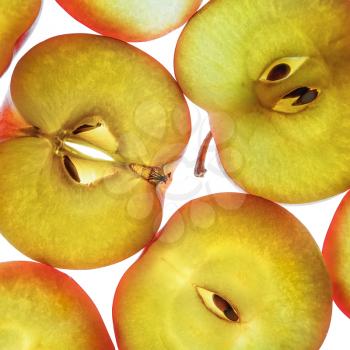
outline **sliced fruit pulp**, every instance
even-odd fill
[[[350,260],[350,194],[347,193],[336,212],[329,229],[326,237],[323,249],[323,254],[333,283],[334,299],[338,307],[350,318],[350,280],[349,276]]]
[[[117,289],[114,304],[114,322],[119,349],[143,349],[152,345],[152,349],[230,349],[289,349],[291,344],[295,349],[318,350],[323,342],[329,326],[331,314],[331,291],[330,282],[319,249],[309,233],[291,214],[275,204],[253,196],[238,194],[217,194],[195,200],[182,207],[170,220],[156,240],[126,273]],[[222,308],[216,313],[210,309],[210,301],[204,299],[207,293],[220,297],[215,306]]]
[[[180,38],[176,51],[175,70],[179,83],[189,98],[209,112],[212,131],[217,145],[221,161],[228,174],[240,185],[249,192],[276,201],[295,203],[308,202],[328,197],[346,190],[349,186],[349,108],[349,56],[350,29],[349,6],[348,1],[310,2],[297,1],[271,2],[268,7],[264,1],[258,1],[253,4],[249,1],[235,2],[225,0],[211,2],[190,20]],[[278,93],[283,96],[297,88],[318,86],[322,93],[311,105],[294,115],[274,111],[261,103],[257,89],[261,75],[271,63],[284,57],[308,57],[308,61],[289,78],[274,84],[264,84],[265,94]]]
[[[16,48],[17,44],[33,24],[39,13],[41,5],[41,0],[34,0],[30,1],[22,0],[2,0],[0,4],[0,77],[10,63],[13,53]]]
[[[190,126],[188,109],[182,94],[172,78],[158,63],[145,54],[127,44],[112,39],[89,35],[67,35],[48,40],[31,50],[16,67],[11,86],[13,109],[23,117],[29,128],[21,131],[30,133],[34,130],[34,135],[14,138],[0,144],[1,177],[3,192],[0,208],[0,229],[9,240],[24,253],[35,259],[65,268],[88,268],[107,265],[125,258],[139,250],[151,239],[161,220],[161,205],[156,193],[156,187],[130,168],[130,164],[145,166],[162,168],[180,157],[189,138]],[[68,130],[76,138],[82,138],[73,132],[79,124],[96,115],[106,123],[116,142],[116,153],[112,157],[119,157],[125,162],[125,166],[117,167],[112,175],[88,186],[77,184],[64,167],[61,154],[57,154],[57,138],[62,142]]]
[[[56,0],[60,5],[77,20],[94,30],[102,34],[128,41],[144,41],[158,38],[175,29],[186,22],[189,18],[198,8],[202,1],[200,0],[179,0],[175,1],[169,0],[156,1],[152,0],[145,0],[141,2],[137,0],[108,0],[103,2],[94,0],[73,1],[71,0]]]
[[[49,266],[28,262],[10,262],[0,264],[0,311],[1,315],[0,330],[0,348],[6,350],[44,349],[57,350],[64,348],[78,350],[115,349],[104,325],[101,317],[92,301],[82,289],[71,278]]]

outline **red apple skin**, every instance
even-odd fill
[[[335,302],[341,311],[350,319],[350,237],[350,190],[345,196],[337,209],[326,236],[323,248],[323,254],[333,285],[333,297]]]
[[[11,138],[21,136],[21,130],[29,126],[18,113],[13,106],[11,102],[6,101],[0,109],[0,142],[4,141]]]
[[[5,72],[6,72],[9,67],[11,63],[13,58],[23,45],[34,29],[39,18],[41,13],[42,8],[42,4],[41,0],[38,1],[40,1],[40,5],[38,7],[38,12],[33,14],[32,22],[27,24],[29,25],[24,29],[24,31],[20,33],[13,47],[12,55],[7,62],[7,63],[2,66],[0,64],[0,79]],[[1,140],[1,134],[0,136],[0,142]],[[1,114],[0,117],[1,119]]]
[[[159,38],[176,29],[187,22],[198,9],[203,1],[201,0],[192,0],[193,4],[191,9],[187,11],[186,15],[179,19],[177,23],[164,29],[156,34],[154,33],[147,33],[146,28],[143,34],[134,32],[133,28],[125,28],[125,23],[118,26],[116,23],[114,29],[104,23],[101,18],[97,18],[95,17],[92,9],[89,9],[88,5],[89,1],[85,0],[76,1],[68,0],[56,0],[59,5],[74,18],[81,23],[91,29],[103,35],[129,42],[140,42],[147,41]]]

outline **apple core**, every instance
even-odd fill
[[[144,165],[129,163],[118,153],[118,148],[119,144],[117,140],[101,117],[94,116],[84,120],[72,129],[68,129],[58,133],[53,139],[54,147],[54,153],[61,158],[63,166],[69,175],[74,181],[83,185],[90,185],[96,183],[101,180],[118,172],[119,169],[125,169],[144,179],[155,185],[162,183],[167,183],[170,179],[171,173],[165,174],[162,167],[153,167]],[[30,134],[33,135],[33,130],[39,133],[37,128],[30,128]]]
[[[308,78],[304,78],[304,76],[308,77],[309,72],[300,69],[309,62],[310,57],[285,57],[277,60],[268,66],[257,81],[256,90],[257,95],[260,102],[263,106],[274,111],[287,114],[293,114],[298,113],[304,110],[319,97],[322,90],[318,87],[306,85]],[[312,61],[312,66],[308,65],[307,69],[312,69],[316,61]],[[295,81],[290,84],[288,80],[293,78]],[[296,77],[298,74],[303,77]]]

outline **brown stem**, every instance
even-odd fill
[[[209,145],[213,137],[211,132],[210,131],[204,140],[200,148],[195,167],[194,174],[197,177],[203,177],[207,171],[205,167],[205,162]]]
[[[171,178],[171,173],[165,174],[164,169],[161,167],[154,167],[136,164],[129,164],[129,168],[135,173],[139,176],[151,183],[155,185],[157,185],[161,183],[166,184]]]

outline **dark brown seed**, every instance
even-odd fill
[[[309,92],[311,90],[307,87],[301,87],[292,91],[283,97],[284,99],[300,97]]]
[[[290,74],[291,70],[290,66],[288,64],[282,63],[283,64],[279,64],[272,68],[267,77],[267,80],[270,81],[277,81],[285,78]]]
[[[84,124],[80,126],[73,131],[73,135],[74,133],[75,135],[80,133],[89,131],[101,126],[101,123],[99,123],[95,125]]]
[[[230,308],[226,310],[225,309],[224,313],[226,317],[230,320],[234,322],[238,322],[239,320],[239,318],[235,311],[231,308]]]
[[[64,165],[67,171],[72,178],[74,180],[80,183],[80,178],[76,168],[71,160],[68,156],[64,156],[63,162],[64,160]]]
[[[317,90],[309,90],[309,91],[302,95],[298,100],[293,103],[293,106],[297,106],[304,105],[308,104],[312,102],[317,98],[319,93],[318,92]]]
[[[239,317],[236,312],[231,306],[228,302],[219,296],[215,294],[213,296],[213,301],[216,306],[224,313],[227,318],[233,322],[237,322],[239,321]]]

